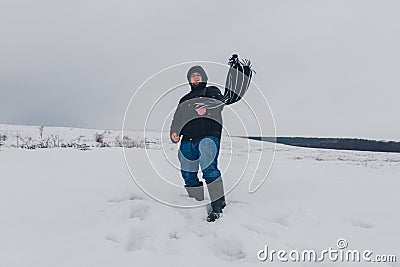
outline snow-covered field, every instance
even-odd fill
[[[10,267],[45,266],[225,266],[342,266],[344,262],[302,263],[259,262],[256,253],[267,245],[269,249],[300,250],[311,249],[321,251],[330,247],[336,248],[336,242],[340,237],[347,240],[349,249],[370,250],[375,254],[396,255],[399,262],[400,250],[400,216],[398,206],[400,202],[400,154],[309,149],[277,145],[276,156],[270,175],[263,186],[255,194],[247,194],[251,173],[247,173],[227,197],[228,206],[224,209],[224,217],[216,223],[206,223],[206,207],[192,208],[173,208],[157,202],[142,192],[132,179],[125,164],[122,148],[96,148],[86,151],[61,148],[28,150],[3,147],[0,151],[0,266]],[[247,142],[253,147],[260,146],[258,142],[233,137],[231,142],[223,141],[220,159],[226,186],[230,187],[237,179],[234,175],[241,173],[241,162],[248,158]],[[165,160],[162,150],[153,149],[149,152],[159,167],[177,183],[182,182],[178,170],[163,164]],[[142,164],[144,148],[133,148],[128,151],[131,168],[139,168],[143,177],[155,179],[151,171],[147,172]],[[193,202],[184,196],[185,192],[183,188],[175,192],[165,193],[169,201]],[[399,263],[359,263],[358,266],[399,266]],[[169,144],[167,149],[171,155],[175,155],[177,146]],[[256,168],[257,161],[250,156],[249,170]]]

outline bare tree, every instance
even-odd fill
[[[123,145],[123,141],[122,143],[121,136],[119,135],[117,135],[114,140],[114,146],[117,147],[122,147]]]
[[[104,141],[104,132],[102,133],[95,133],[95,142],[100,143],[98,144],[102,144]]]
[[[0,148],[3,144],[4,146],[5,140],[6,142],[7,136],[5,134],[1,134],[3,135],[0,135]]]
[[[110,132],[105,131],[102,133],[96,133],[94,137],[96,142],[97,142],[99,147],[107,147],[111,146],[104,140],[106,134]]]
[[[81,135],[68,142],[67,147],[75,147],[75,148],[83,145],[86,145],[82,143],[82,139],[86,137],[83,135]]]
[[[129,148],[134,147],[134,141],[130,138],[127,136],[123,136],[123,147]]]
[[[59,145],[59,136],[54,134],[51,134],[48,139],[49,139],[50,142],[51,140],[51,145],[54,149],[54,147],[58,147]]]
[[[25,140],[17,131],[17,148],[26,148],[27,145],[28,147],[28,142],[30,142],[30,140]]]
[[[21,140],[22,144],[21,143],[21,148],[30,149],[34,149],[38,146],[36,145],[32,142],[32,138],[31,137],[27,137],[26,139],[21,137],[20,135],[19,138]]]
[[[134,140],[131,138],[127,136],[123,136],[123,138],[122,143],[123,147],[130,148],[143,148],[147,147],[145,140],[141,139]]]
[[[40,140],[40,145],[43,146],[43,138],[44,126],[41,126],[37,127],[39,132]]]

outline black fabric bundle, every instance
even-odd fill
[[[204,107],[210,109],[219,108],[225,105],[230,105],[239,101],[245,94],[249,88],[253,72],[256,72],[252,68],[251,61],[247,59],[239,60],[238,54],[234,54],[229,58],[228,63],[230,67],[227,74],[224,93],[222,97],[210,98],[203,98],[197,103],[199,107]]]
[[[251,68],[251,61],[246,59],[240,61],[237,54],[233,54],[229,59],[228,63],[230,67],[227,75],[224,95],[221,101],[227,105],[233,104],[241,99],[247,91],[249,87],[253,72]]]

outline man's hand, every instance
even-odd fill
[[[178,143],[180,139],[180,136],[177,135],[177,133],[172,133],[171,136],[171,138],[174,143]]]
[[[207,110],[206,109],[205,107],[201,107],[200,105],[196,105],[196,109],[195,109],[199,116],[200,114],[201,116],[205,114]]]

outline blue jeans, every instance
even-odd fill
[[[197,174],[200,166],[203,174],[203,178],[208,182],[213,181],[221,177],[220,169],[219,171],[217,164],[220,147],[220,139],[216,137],[212,136],[206,136],[195,141],[182,140],[181,142],[178,154],[178,158],[180,162],[181,166],[181,173],[184,180],[186,187],[195,186],[199,185],[199,180]]]

